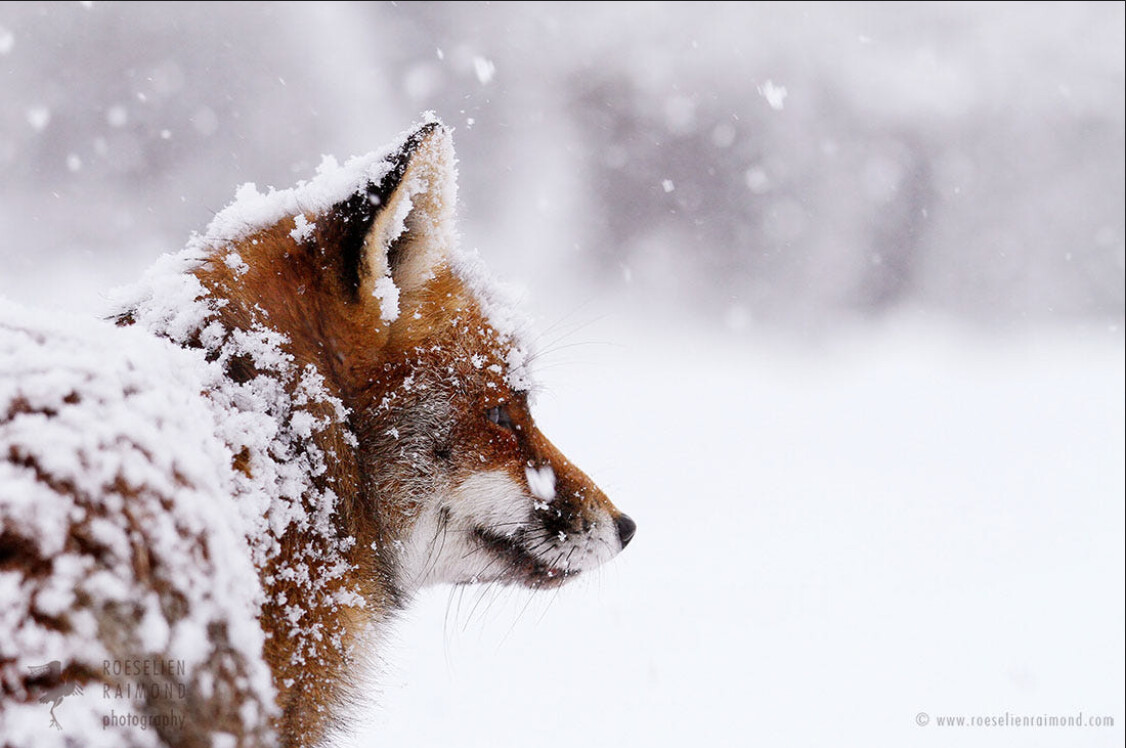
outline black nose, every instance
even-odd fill
[[[620,514],[615,520],[622,548],[626,546],[634,536],[637,528],[636,524],[628,515]]]

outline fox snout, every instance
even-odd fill
[[[415,531],[424,546],[416,555],[418,564],[429,571],[415,582],[419,585],[437,582],[470,583],[491,582],[514,583],[535,588],[557,585],[596,568],[616,555],[634,538],[636,522],[616,508],[590,477],[568,460],[536,427],[524,397],[515,397],[511,401],[485,409],[479,426],[461,437],[454,436],[451,489],[437,501],[431,522],[421,517]]]
[[[529,488],[536,497],[542,499],[545,493],[553,494],[552,500],[536,507],[545,513],[544,524],[551,529],[566,533],[582,533],[591,531],[593,525],[610,520],[616,535],[617,551],[624,549],[636,532],[636,523],[627,515],[617,509],[591,478],[572,464],[534,425],[529,438],[531,448],[541,466],[536,470],[526,469]],[[548,470],[553,477],[553,491],[544,493],[543,476]]]
[[[619,513],[615,520],[622,549],[631,541],[635,534],[637,527],[635,522],[627,515],[623,513]]]

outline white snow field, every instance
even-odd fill
[[[634,543],[599,573],[557,592],[533,595],[515,589],[432,589],[404,617],[387,652],[378,707],[363,715],[345,746],[825,746],[1114,746],[1123,741],[1124,364],[1120,337],[1056,332],[991,337],[913,320],[808,349],[762,340],[710,339],[698,329],[589,328],[574,339],[603,341],[560,350],[541,376],[549,387],[537,405],[539,424],[640,526]],[[1081,718],[1084,724],[1110,715],[1115,726],[1012,726],[1014,719]],[[992,719],[992,724],[954,728],[936,724],[947,717]]]

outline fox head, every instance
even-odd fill
[[[220,252],[195,273],[213,296],[231,300],[223,312],[226,322],[248,329],[259,322],[285,334],[285,348],[299,366],[313,365],[346,410],[345,428],[326,447],[344,533],[356,540],[352,560],[405,594],[429,583],[503,582],[538,587],[556,585],[615,556],[634,537],[635,523],[616,508],[590,478],[565,458],[537,427],[529,407],[528,351],[515,324],[472,260],[457,251],[454,218],[456,202],[455,165],[449,130],[430,122],[412,131],[358,190],[328,207],[288,217],[239,241],[236,254]],[[227,363],[232,377],[254,377],[254,363],[236,358]]]

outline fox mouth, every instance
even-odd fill
[[[533,588],[541,588],[558,586],[580,574],[578,570],[560,568],[547,563],[533,554],[524,541],[528,533],[523,532],[508,536],[503,536],[478,526],[473,532],[474,537],[495,559],[486,572],[488,581],[497,581],[505,583],[517,582]],[[474,581],[485,581],[485,578],[478,578]],[[492,570],[499,563],[499,568]]]

